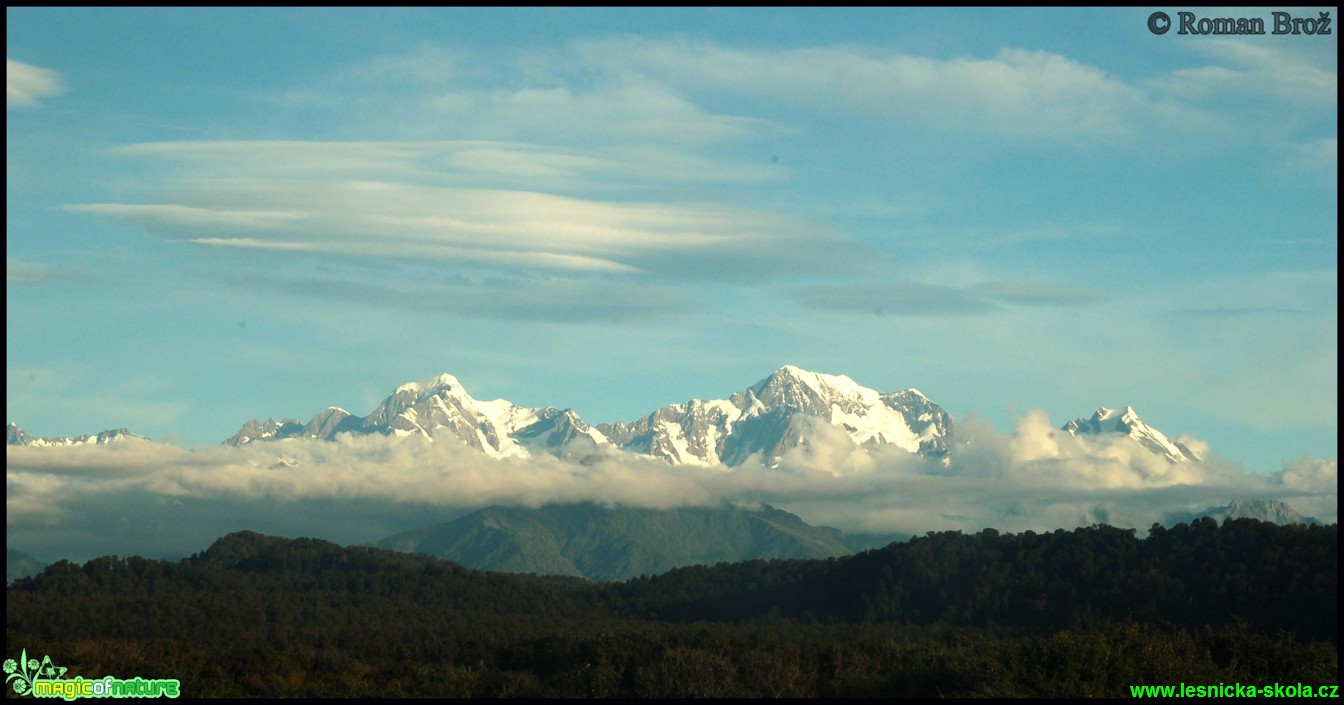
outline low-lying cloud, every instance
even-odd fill
[[[1042,412],[1032,411],[1007,435],[971,418],[958,424],[956,449],[948,463],[891,448],[859,449],[842,432],[812,434],[807,445],[788,452],[775,468],[752,462],[733,468],[673,466],[656,459],[608,449],[499,461],[445,439],[434,442],[344,435],[334,442],[295,441],[187,449],[151,442],[68,448],[7,447],[7,545],[45,559],[84,559],[105,554],[173,557],[200,550],[226,532],[247,529],[288,536],[314,536],[344,543],[369,543],[401,531],[445,521],[474,509],[495,504],[529,506],[580,502],[660,508],[764,502],[793,511],[810,523],[835,526],[850,532],[904,532],[992,527],[1007,531],[1042,530],[1101,522],[1143,529],[1173,513],[1197,511],[1235,499],[1283,499],[1303,514],[1334,522],[1337,514],[1337,461],[1302,458],[1271,474],[1252,474],[1215,456],[1203,462],[1171,464],[1124,437],[1075,437],[1061,431]]]

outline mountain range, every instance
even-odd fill
[[[75,437],[34,437],[30,436],[14,422],[10,422],[7,427],[7,445],[14,446],[49,447],[85,445],[105,445],[133,440],[148,441],[148,438],[131,433],[125,428],[106,430],[96,434],[87,434]]]
[[[262,441],[274,441],[292,438],[331,440],[341,433],[389,435],[399,437],[418,436],[431,441],[449,438],[494,457],[527,457],[539,451],[555,453],[585,439],[593,447],[611,444],[602,434],[593,430],[570,409],[521,407],[505,400],[481,401],[474,399],[451,374],[443,374],[426,380],[400,385],[367,416],[357,417],[338,407],[328,407],[305,424],[292,419],[248,422],[224,444],[236,446]]]
[[[502,399],[483,401],[474,399],[451,374],[400,386],[365,418],[331,406],[304,423],[291,419],[247,422],[226,444],[237,446],[254,442],[299,438],[331,440],[341,433],[417,436],[431,440],[452,439],[496,457],[526,457],[541,452],[559,455],[586,454],[607,447],[660,458],[674,465],[739,465],[753,457],[775,466],[789,449],[810,444],[812,423],[820,422],[840,428],[859,446],[891,445],[920,455],[940,457],[949,453],[952,422],[947,412],[914,389],[883,394],[855,383],[850,377],[815,373],[785,365],[763,380],[724,399],[690,401],[663,407],[635,421],[589,426],[572,409],[522,407]]]
[[[431,441],[460,443],[496,458],[525,458],[541,453],[582,460],[596,452],[616,450],[654,457],[675,465],[738,466],[754,458],[773,468],[790,450],[810,448],[824,432],[833,437],[838,430],[861,448],[889,447],[947,462],[955,447],[952,416],[915,388],[883,393],[857,384],[849,376],[817,373],[786,364],[762,380],[723,399],[695,399],[665,406],[630,422],[588,424],[572,408],[520,406],[504,399],[476,400],[453,375],[446,374],[400,385],[365,417],[332,405],[305,422],[289,418],[248,421],[223,444],[235,446],[292,439],[332,440],[341,434],[416,437]],[[1113,409],[1102,407],[1089,418],[1076,418],[1061,429],[1079,437],[1122,434],[1172,463],[1201,460],[1197,452],[1143,422],[1132,406]],[[49,446],[114,443],[137,437],[124,429],[71,438],[32,438],[13,422],[9,423],[8,445]]]
[[[775,467],[790,453],[847,439],[858,448],[889,449],[947,463],[958,449],[951,415],[914,388],[884,393],[859,385],[847,376],[815,373],[787,364],[758,382],[723,398],[670,404],[629,422],[589,425],[572,408],[520,406],[503,399],[485,401],[474,399],[454,376],[446,374],[398,386],[365,417],[330,406],[303,423],[293,419],[249,421],[223,444],[234,446],[332,441],[344,434],[379,436],[461,444],[494,458],[523,458],[546,454],[584,462],[596,455],[637,454],[680,466],[732,467],[755,461]],[[449,522],[385,538],[378,546],[431,554],[480,569],[579,576],[592,580],[613,580],[662,572],[678,566],[768,558],[816,558],[838,556],[887,545],[900,535],[845,536],[835,529],[811,526],[793,514],[768,507],[756,511],[733,507],[658,510],[590,505],[553,505],[536,509],[489,507]],[[1075,418],[1060,429],[1081,440],[1103,437],[1130,441],[1172,464],[1201,461],[1199,452],[1146,424],[1132,407],[1100,408],[1089,418]],[[1250,518],[1281,524],[1317,523],[1276,500],[1254,500],[1171,517],[1165,523],[1188,522],[1200,516]],[[150,442],[124,429],[67,438],[30,436],[12,421],[7,430],[7,445],[39,448]],[[25,572],[33,567],[11,554],[9,562]],[[278,467],[298,464],[282,454]]]
[[[789,450],[809,447],[826,427],[843,432],[858,447],[888,446],[945,462],[954,449],[953,419],[943,408],[914,388],[884,393],[859,385],[847,376],[816,373],[787,364],[755,384],[721,399],[695,399],[667,405],[633,421],[589,425],[572,408],[525,408],[503,399],[484,401],[474,399],[449,373],[400,386],[366,417],[357,417],[338,407],[329,407],[305,423],[292,419],[247,422],[226,444],[237,446],[255,442],[298,438],[331,440],[341,433],[417,436],[429,440],[451,439],[495,457],[526,457],[540,452],[581,458],[601,449],[614,449],[659,458],[673,465],[738,466],[754,457],[767,466],[777,466]],[[1090,418],[1076,418],[1060,428],[1074,436],[1125,435],[1149,451],[1175,463],[1201,460],[1199,453],[1145,423],[1131,406],[1098,409]]]

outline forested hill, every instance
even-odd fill
[[[1167,529],[1155,524],[1147,539],[1137,540],[1134,531],[1104,526],[1041,533],[1003,534],[989,528],[973,536],[956,532],[934,533],[849,557],[824,561],[761,562],[677,569],[660,576],[630,581],[616,589],[630,598],[632,608],[648,605],[640,614],[663,619],[735,620],[773,614],[791,617],[986,627],[991,626],[1055,629],[1130,620],[1194,627],[1242,621],[1269,634],[1281,629],[1307,639],[1337,639],[1338,527],[1281,526],[1254,520],[1228,520],[1222,527],[1208,518]]]
[[[288,540],[246,532],[225,536],[204,552],[178,562],[103,557],[81,566],[61,561],[7,589],[7,649],[72,653],[106,671],[175,666],[221,694],[327,694],[333,669],[419,668],[462,676],[526,672],[532,686],[513,692],[498,683],[415,688],[406,693],[654,694],[638,685],[655,663],[663,663],[693,623],[721,625],[699,642],[706,673],[746,673],[763,630],[794,645],[767,640],[806,662],[803,694],[835,694],[811,670],[828,668],[825,654],[861,639],[864,654],[909,629],[952,629],[1007,638],[992,649],[1037,649],[1017,639],[1059,640],[1062,629],[1105,635],[1096,638],[1164,645],[1133,662],[1134,674],[1149,673],[1160,650],[1194,649],[1183,660],[1213,659],[1203,675],[1231,679],[1252,663],[1228,642],[1273,650],[1274,676],[1330,667],[1334,647],[1304,657],[1293,643],[1337,640],[1338,526],[1278,526],[1253,520],[1204,521],[1135,537],[1134,532],[1103,526],[1039,534],[935,533],[853,556],[821,560],[763,560],[689,568],[617,584],[470,570],[432,557],[304,539]],[[602,654],[619,672],[613,685],[556,685],[538,662],[568,673]],[[238,660],[264,670],[257,660],[291,664],[297,671],[244,688],[231,679]],[[951,693],[1037,693],[1041,690],[1001,691],[973,678]],[[876,680],[850,694],[913,692]],[[1235,631],[1241,641],[1208,636],[1207,628]],[[1191,639],[1223,639],[1222,646],[1192,646]],[[936,666],[976,672],[980,665]]]
[[[758,510],[733,507],[687,507],[662,510],[578,504],[545,506],[540,508],[490,507],[443,524],[396,535],[378,542],[379,547],[432,555],[475,568],[512,572],[575,576],[601,581],[623,580],[643,574],[658,574],[679,566],[763,558],[822,558],[852,553],[838,529],[811,526],[793,514],[766,505]]]
[[[431,557],[363,547],[343,547],[316,539],[286,539],[245,532],[225,536],[205,551],[179,562],[103,557],[79,566],[61,560],[34,578],[18,580],[9,591],[11,626],[66,621],[82,610],[94,625],[118,604],[136,602],[138,611],[166,609],[165,620],[184,609],[165,596],[192,597],[193,609],[208,610],[213,594],[241,592],[267,605],[268,622],[306,629],[332,618],[301,595],[323,593],[324,610],[355,609],[395,624],[398,601],[414,598],[419,614],[436,607],[469,618],[479,611],[495,615],[543,615],[555,619],[631,618],[673,621],[736,621],[766,616],[982,627],[997,626],[1048,630],[1128,620],[1159,622],[1187,628],[1244,621],[1249,627],[1270,633],[1285,629],[1303,639],[1335,639],[1338,607],[1337,526],[1282,526],[1251,520],[1229,520],[1222,526],[1208,519],[1167,529],[1155,525],[1147,539],[1136,539],[1134,531],[1101,526],[1043,533],[1002,534],[990,528],[971,536],[957,532],[933,533],[851,556],[821,560],[760,560],[684,568],[615,584],[591,584],[575,578],[545,577],[477,571]],[[68,616],[28,617],[44,609],[59,610]],[[358,622],[361,617],[340,614],[338,623]],[[128,620],[117,618],[108,625],[128,629]]]

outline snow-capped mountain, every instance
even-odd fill
[[[1132,407],[1127,406],[1117,409],[1099,408],[1090,419],[1078,418],[1065,424],[1061,429],[1073,435],[1125,434],[1150,451],[1163,456],[1172,463],[1201,460],[1198,454],[1185,445],[1169,438],[1161,432],[1143,422]]]
[[[390,435],[398,437],[417,436],[432,440],[451,438],[494,457],[527,457],[538,451],[553,453],[583,437],[596,446],[610,445],[609,441],[568,409],[520,407],[506,400],[480,401],[470,396],[454,376],[443,374],[436,377],[399,386],[366,417],[357,417],[340,408],[330,407],[316,415],[305,425],[293,419],[248,422],[224,444],[238,446],[253,442],[301,438],[331,440],[341,433]]]
[[[7,427],[7,445],[39,447],[73,446],[80,445],[105,445],[124,442],[130,440],[150,440],[145,437],[130,433],[126,428],[106,430],[96,434],[87,434],[75,437],[31,437],[20,427],[14,422],[10,422]]]
[[[891,445],[927,456],[944,456],[948,451],[951,420],[946,412],[914,389],[884,394],[857,384],[848,377],[815,373],[788,365],[726,400],[693,400],[659,409],[634,422],[589,426],[572,409],[521,407],[506,400],[480,401],[470,396],[454,376],[447,374],[399,386],[365,418],[331,406],[305,424],[294,419],[249,421],[224,444],[239,446],[255,442],[296,438],[330,440],[342,433],[421,437],[437,441],[447,436],[494,457],[527,457],[539,452],[555,455],[586,454],[598,448],[617,446],[624,451],[654,456],[675,464],[735,466],[757,453],[768,464],[775,465],[788,449],[809,444],[816,423],[835,425],[859,446]]]
[[[250,420],[232,437],[223,443],[230,445],[237,446],[257,441],[278,440],[297,437],[305,437],[305,428],[303,424],[293,419],[285,419],[279,422],[269,418],[265,422]]]
[[[951,419],[945,411],[914,389],[884,394],[861,386],[846,376],[815,373],[791,365],[782,367],[768,377],[725,400],[696,400],[667,406],[630,423],[598,424],[598,430],[624,450],[651,455],[675,464],[736,466],[757,452],[766,464],[775,465],[787,450],[807,443],[811,425],[820,421],[843,429],[852,441],[860,446],[891,445],[928,456],[941,456],[948,452]]]

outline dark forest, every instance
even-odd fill
[[[1203,520],[1166,529],[1155,525],[1146,538],[1106,525],[1044,533],[932,533],[852,556],[822,560],[762,560],[691,567],[617,583],[475,571],[428,556],[239,532],[180,562],[104,556],[80,566],[62,561],[7,588],[7,657],[42,653],[71,670],[64,677],[179,678],[184,696],[519,696],[558,697],[1127,696],[1135,684],[1337,684],[1338,526],[1282,526],[1251,520]]]

